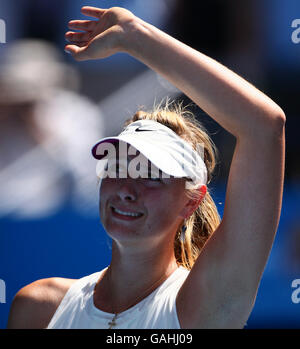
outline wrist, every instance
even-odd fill
[[[143,44],[142,36],[143,38],[143,33],[146,29],[146,24],[148,24],[136,16],[127,22],[123,29],[123,34],[120,39],[119,46],[120,51],[128,54],[135,57],[137,52],[140,52]]]

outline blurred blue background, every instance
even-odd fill
[[[133,11],[136,15],[162,29],[182,41],[223,63],[262,90],[282,107],[287,117],[286,134],[287,142],[286,174],[282,213],[276,239],[258,291],[257,299],[246,328],[300,328],[300,294],[292,299],[292,281],[300,278],[300,203],[299,118],[300,44],[295,44],[291,39],[294,29],[290,26],[293,20],[300,17],[300,2],[296,0],[230,0],[226,1],[140,0],[101,1],[61,0],[26,1],[2,0],[0,4],[0,18],[6,23],[6,42],[0,44],[0,328],[5,328],[12,299],[20,288],[38,279],[55,276],[78,278],[103,268],[110,262],[110,242],[101,225],[98,215],[98,196],[94,161],[90,155],[90,148],[98,138],[119,133],[124,121],[142,105],[148,108],[167,96],[189,103],[189,99],[169,83],[129,56],[121,54],[96,62],[74,62],[63,50],[65,44],[64,37],[69,19],[84,18],[80,13],[80,6],[87,5],[102,7],[121,6]],[[234,147],[234,138],[197,107],[189,107],[204,124],[218,148],[221,157],[210,190],[222,216],[227,176]]]

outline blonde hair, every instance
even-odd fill
[[[201,143],[204,147],[204,161],[207,168],[207,185],[211,181],[213,172],[216,165],[217,149],[203,126],[195,117],[193,113],[187,110],[188,106],[184,107],[179,103],[171,102],[167,99],[163,107],[162,102],[151,111],[147,111],[139,110],[129,119],[125,123],[124,127],[135,121],[144,119],[153,120],[161,123],[173,130],[178,135],[191,144],[194,149]],[[178,264],[190,270],[201,251],[207,239],[211,236],[218,226],[220,222],[220,217],[216,206],[210,194],[208,188],[205,196],[198,207],[190,217],[185,222],[187,229],[186,228],[184,243],[180,239],[180,234],[183,224],[179,226],[174,242],[174,252]],[[196,194],[194,190],[187,190],[187,196],[192,197]]]

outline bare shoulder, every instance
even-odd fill
[[[70,287],[76,280],[56,277],[49,278],[38,280],[20,289],[14,298],[10,311],[7,327],[9,329],[17,328],[28,329],[46,328],[54,314],[64,296]]]

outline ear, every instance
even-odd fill
[[[189,218],[198,207],[206,194],[207,190],[207,189],[206,185],[202,185],[201,187],[197,188],[194,192],[194,197],[188,200],[181,213],[182,217],[185,219]]]

